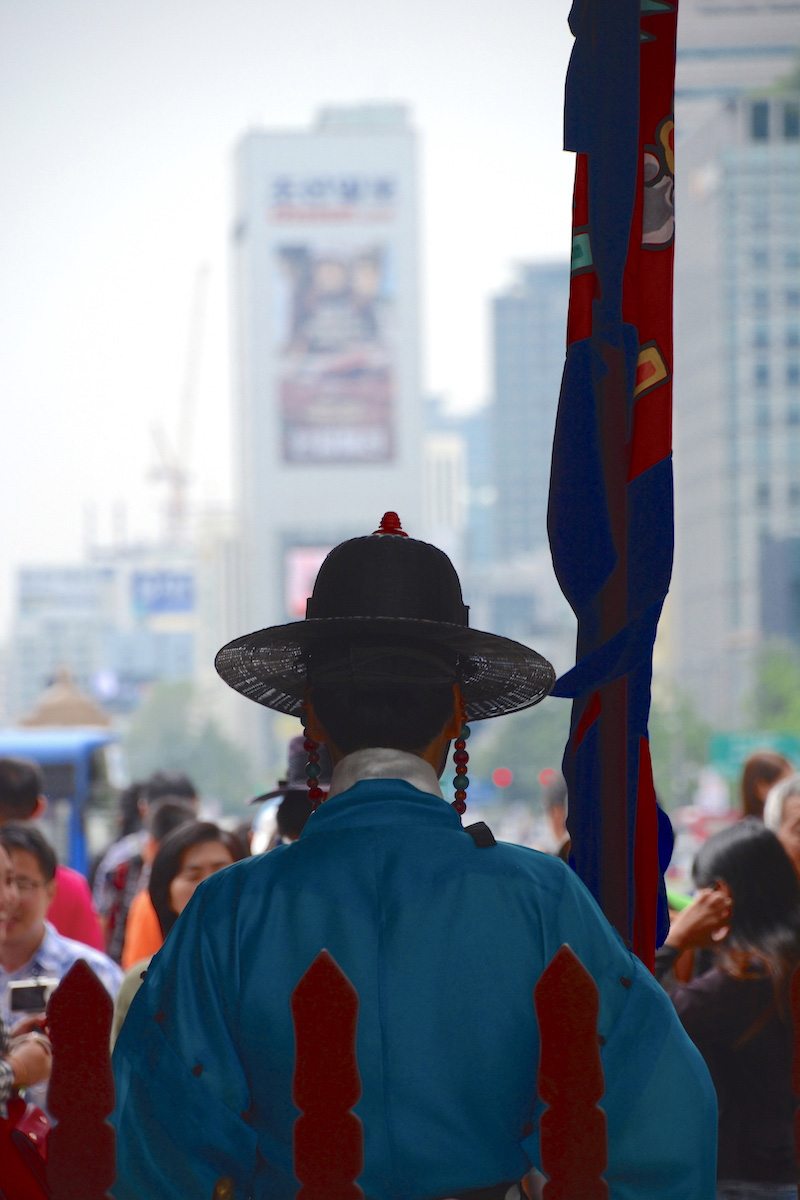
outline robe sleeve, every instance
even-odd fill
[[[229,1200],[245,1200],[250,1196],[257,1136],[245,1118],[250,1105],[249,1085],[232,1034],[235,1030],[236,959],[230,936],[224,941],[204,903],[205,888],[201,885],[156,957],[132,1003],[113,1053],[117,1103],[112,1119],[117,1135],[117,1180],[112,1190],[115,1200],[210,1200],[220,1179],[230,1180]]]
[[[600,1105],[606,1113],[609,1153],[608,1167],[604,1174],[613,1200],[714,1200],[716,1193],[717,1109],[716,1094],[706,1064],[684,1030],[669,997],[635,955],[629,952],[586,888],[571,870],[565,867],[565,883],[558,909],[558,938],[570,946],[595,979],[600,995],[599,1035],[606,1091]],[[537,1133],[521,1144],[535,1164],[540,1162]]]

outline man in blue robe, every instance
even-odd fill
[[[291,1099],[296,1045],[289,999],[298,982],[324,947],[359,993],[356,1051],[363,1093],[354,1110],[364,1125],[364,1166],[358,1180],[367,1200],[503,1200],[539,1159],[538,1030],[531,992],[558,947],[567,942],[598,985],[609,1161],[605,1176],[613,1200],[713,1200],[715,1193],[716,1102],[708,1074],[664,993],[612,929],[583,885],[564,863],[527,848],[474,840],[438,788],[449,745],[463,723],[537,704],[553,684],[552,668],[530,648],[469,628],[456,573],[441,551],[388,529],[386,519],[378,534],[341,544],[322,565],[304,621],[261,631],[232,642],[217,657],[217,671],[237,690],[279,711],[304,713],[308,737],[327,744],[334,763],[331,790],[296,842],[222,870],[200,886],[158,954],[122,1028],[114,1054],[119,1172],[115,1200],[213,1200],[288,1200],[298,1192],[291,1141],[298,1112]]]

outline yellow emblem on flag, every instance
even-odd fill
[[[634,399],[653,388],[668,378],[668,372],[666,364],[656,344],[650,343],[641,348],[638,356],[634,392]]]

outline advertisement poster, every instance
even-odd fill
[[[282,420],[284,461],[291,463],[387,463],[393,456],[393,410],[395,394],[393,355],[394,287],[390,248],[384,243],[341,248],[306,243],[276,247],[276,305],[278,393]]]

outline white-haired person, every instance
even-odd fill
[[[783,778],[771,787],[766,797],[763,816],[764,824],[776,834],[799,876],[800,876],[800,773],[794,773]]]
[[[288,1200],[299,1191],[293,1163],[295,1037],[290,1002],[294,988],[325,948],[358,992],[356,1053],[362,1095],[353,1108],[363,1125],[364,1159],[358,1182],[367,1200],[505,1200],[540,1158],[538,1128],[544,1106],[537,1092],[539,1033],[531,993],[559,946],[567,942],[597,983],[608,1140],[607,1180],[612,1200],[712,1200],[715,1193],[716,1102],[709,1074],[660,986],[625,947],[577,876],[562,861],[528,848],[473,838],[460,819],[467,791],[465,722],[522,710],[542,700],[555,680],[551,665],[528,646],[470,628],[457,574],[441,550],[403,534],[389,513],[376,534],[343,542],[330,553],[318,573],[305,620],[262,630],[233,641],[216,656],[217,671],[228,684],[261,705],[305,719],[310,780],[319,772],[315,744],[326,744],[334,764],[330,789],[296,841],[226,868],[201,884],[148,972],[121,1032],[114,1054],[118,1158],[115,1200],[208,1200],[216,1192],[233,1200]],[[455,801],[448,804],[439,785],[451,740],[456,742]]]

